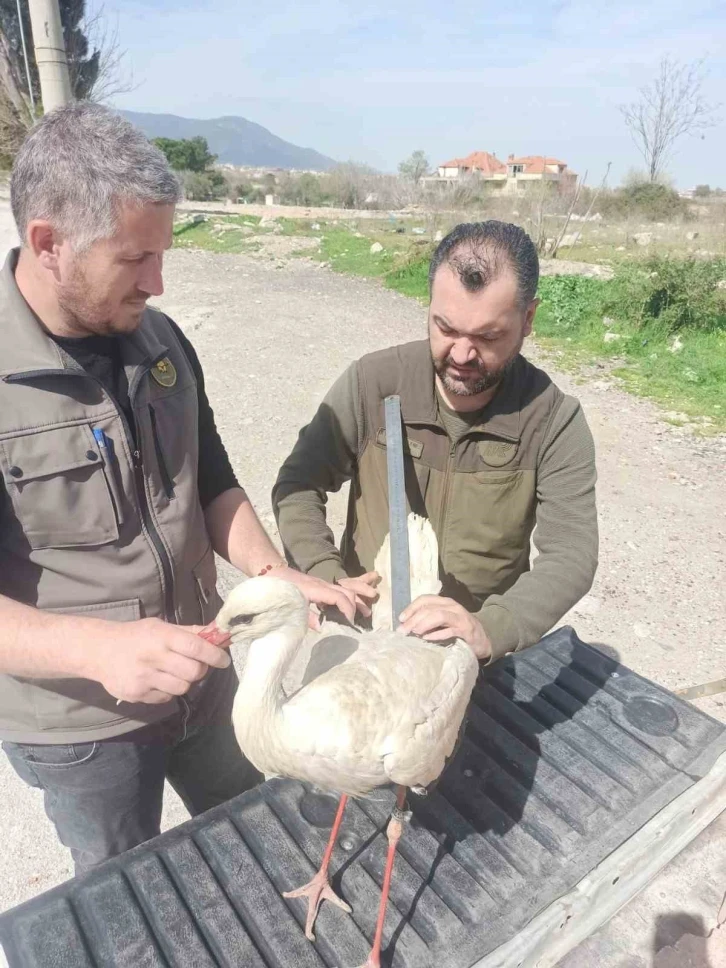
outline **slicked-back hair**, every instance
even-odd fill
[[[520,303],[524,308],[535,298],[539,277],[539,260],[534,244],[524,230],[514,224],[495,220],[459,224],[439,243],[432,257],[429,270],[429,289],[431,294],[436,274],[444,263],[456,272],[463,286],[470,292],[479,292],[496,279],[507,266],[516,276]]]

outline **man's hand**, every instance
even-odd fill
[[[404,634],[413,634],[432,642],[442,641],[451,638],[459,638],[468,644],[479,660],[487,660],[491,654],[491,644],[480,622],[461,605],[452,599],[433,595],[425,595],[419,597],[401,613],[398,631]]]
[[[274,569],[273,575],[296,585],[305,596],[310,604],[322,607],[328,605],[336,606],[343,615],[352,623],[355,617],[356,605],[354,592],[347,588],[332,584],[323,580],[288,567]],[[317,615],[311,613],[310,622],[310,627],[317,630],[320,626]]]
[[[109,623],[109,633],[100,638],[97,646],[94,650],[93,667],[88,670],[88,677],[100,682],[111,695],[122,701],[159,704],[186,693],[194,682],[203,679],[210,667],[226,668],[232,660],[225,649],[207,642],[197,634],[202,627],[183,627],[167,623],[155,618],[150,618],[128,623]]]
[[[377,572],[373,571],[357,577],[337,580],[336,584],[353,592],[357,609],[363,616],[367,617],[371,615],[371,606],[379,596],[376,587],[381,582],[381,577]]]

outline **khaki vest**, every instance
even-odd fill
[[[453,446],[439,417],[429,343],[425,339],[377,352],[360,359],[358,366],[360,404],[364,417],[364,436],[350,493],[347,523],[341,549],[345,571],[353,576],[370,570],[388,530],[386,443],[384,401],[389,394],[399,394],[406,435],[404,459],[408,508],[430,519],[438,539],[443,594],[454,598],[474,612],[489,595],[505,593],[529,567],[530,538],[535,522],[538,451],[548,427],[564,396],[545,373],[520,356],[478,424],[474,426]]]
[[[214,558],[198,496],[197,388],[193,371],[165,316],[147,308],[138,331],[120,340],[136,428],[136,445],[117,404],[93,377],[87,374],[47,336],[19,292],[13,278],[18,251],[11,252],[0,276],[0,469],[8,499],[0,503],[0,594],[49,612],[86,615],[113,621],[130,621],[153,616],[182,624],[207,624],[219,609]],[[0,739],[31,743],[69,743],[113,737],[169,716],[177,710],[177,700],[161,705],[117,703],[100,684],[82,679],[43,680],[0,675]],[[102,449],[93,434],[96,429],[104,431],[111,449]]]

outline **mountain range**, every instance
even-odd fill
[[[209,150],[218,157],[218,162],[244,166],[325,171],[336,165],[337,161],[312,149],[298,146],[279,138],[267,129],[242,117],[228,116],[208,120],[185,118],[174,115],[121,111],[120,113],[150,137],[164,137],[174,139],[187,139],[202,135],[207,141]]]

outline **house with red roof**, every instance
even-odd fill
[[[485,151],[476,151],[463,158],[455,158],[445,162],[438,166],[439,178],[455,178],[470,175],[474,175],[488,179],[502,180],[506,178],[507,167],[492,154]]]
[[[567,163],[554,158],[543,156],[528,156],[516,157],[510,153],[506,164],[507,177],[507,190],[514,191],[525,189],[528,183],[545,180],[557,183],[564,187],[569,187],[577,181],[577,174],[568,168]]]
[[[460,178],[478,178],[492,183],[506,192],[515,192],[525,190],[531,183],[549,181],[558,184],[564,188],[573,185],[577,179],[577,175],[568,168],[567,163],[554,158],[543,156],[530,156],[516,157],[510,154],[506,163],[501,162],[495,155],[485,151],[475,151],[465,157],[451,159],[438,165],[438,175],[425,179],[428,183],[437,182],[453,183]]]

